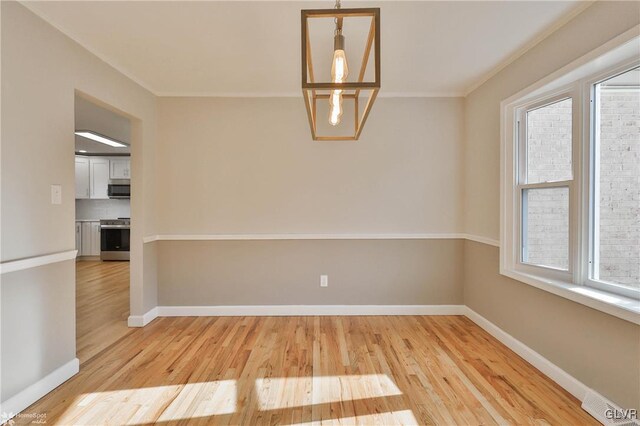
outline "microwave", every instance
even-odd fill
[[[112,199],[126,199],[130,198],[130,184],[128,180],[123,180],[121,181],[111,181],[108,185],[108,197]]]

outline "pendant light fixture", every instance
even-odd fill
[[[313,139],[322,141],[335,140],[355,140],[359,138],[380,87],[380,8],[365,8],[341,9],[340,0],[337,0],[334,9],[301,10],[302,24],[301,32],[302,36],[302,89]],[[310,39],[309,20],[329,18],[334,20],[333,48],[330,75],[332,79],[328,82],[316,81],[314,76],[321,74],[314,72],[311,50],[312,43]],[[347,57],[344,29],[348,24],[350,18],[370,18],[369,32],[364,43],[361,65],[356,78],[349,81],[349,67]],[[318,122],[318,107],[327,107],[329,128]],[[342,123],[347,102],[353,113],[353,126]],[[374,81],[364,81],[370,58],[372,63]],[[361,98],[366,101],[364,109],[360,109]],[[349,50],[352,55],[356,54],[356,47]],[[321,134],[324,126],[328,131],[326,135]]]

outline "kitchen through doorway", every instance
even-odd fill
[[[127,325],[130,308],[130,263],[131,189],[131,120],[76,93],[75,98],[75,129],[74,133],[75,175],[75,231],[77,256],[76,267],[76,352],[81,364],[87,361],[118,340],[132,331]]]

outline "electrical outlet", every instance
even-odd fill
[[[61,185],[51,185],[51,204],[58,205],[62,204],[62,189]]]
[[[320,278],[320,286],[323,287],[328,287],[328,275],[321,275]]]

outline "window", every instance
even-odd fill
[[[519,183],[518,187],[521,209],[520,245],[521,263],[564,271],[569,271],[569,198],[573,175],[572,167],[573,123],[572,97],[565,98],[563,94],[560,99],[521,109],[517,125],[520,132],[519,137],[521,143],[519,153]]]
[[[575,68],[547,79],[501,103],[502,122],[501,273],[519,280],[578,301],[587,295],[604,303],[614,304],[634,313],[634,322],[640,322],[640,198],[640,60],[636,54],[640,39],[636,38],[615,50],[596,56],[589,62],[579,60]]]
[[[522,261],[529,264],[566,271],[569,269],[569,192],[568,187],[542,188],[523,189],[522,194],[522,231],[523,235],[522,254]]]
[[[591,152],[592,160],[590,217],[592,225],[590,231],[590,284],[603,289],[632,296],[640,290],[640,68],[635,68],[602,81],[592,86],[592,121]]]

